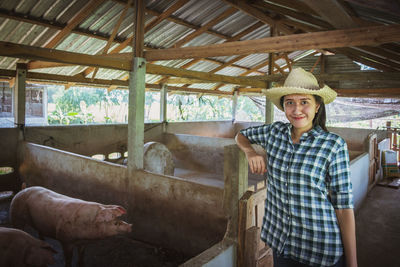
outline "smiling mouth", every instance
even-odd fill
[[[294,120],[299,120],[303,119],[303,117],[293,117]]]

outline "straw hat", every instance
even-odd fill
[[[316,95],[320,96],[325,104],[331,103],[336,97],[337,93],[328,86],[324,85],[321,89],[317,80],[314,75],[308,72],[301,68],[295,68],[290,72],[285,81],[283,87],[276,87],[269,89],[263,90],[268,99],[277,106],[280,110],[284,111],[284,110],[280,103],[280,100],[282,96],[293,94],[307,94]]]

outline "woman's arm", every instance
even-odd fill
[[[343,244],[346,261],[346,267],[357,267],[356,245],[355,222],[354,214],[353,209],[335,209],[336,215],[339,225],[341,231],[341,235]]]
[[[252,173],[261,174],[265,173],[266,171],[265,161],[265,157],[256,153],[249,140],[243,135],[239,133],[235,136],[235,140],[240,149],[244,152],[249,163],[250,169]]]

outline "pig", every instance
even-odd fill
[[[14,227],[21,229],[28,225],[36,229],[40,236],[45,236],[53,238],[59,241],[63,247],[66,267],[71,265],[73,245],[87,240],[100,239],[120,234],[131,232],[132,225],[125,222],[118,218],[127,212],[123,207],[115,205],[106,205],[102,204],[69,197],[39,186],[33,186],[20,191],[12,200],[10,207],[10,220]]]
[[[14,267],[37,266],[43,267],[55,263],[53,256],[56,252],[50,245],[43,241],[35,238],[23,231],[17,229],[2,227],[0,227],[0,266]]]

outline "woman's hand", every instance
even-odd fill
[[[255,151],[248,151],[250,152],[245,152],[249,165],[252,174],[263,174],[267,171],[266,168],[265,161],[265,157],[256,153]]]

